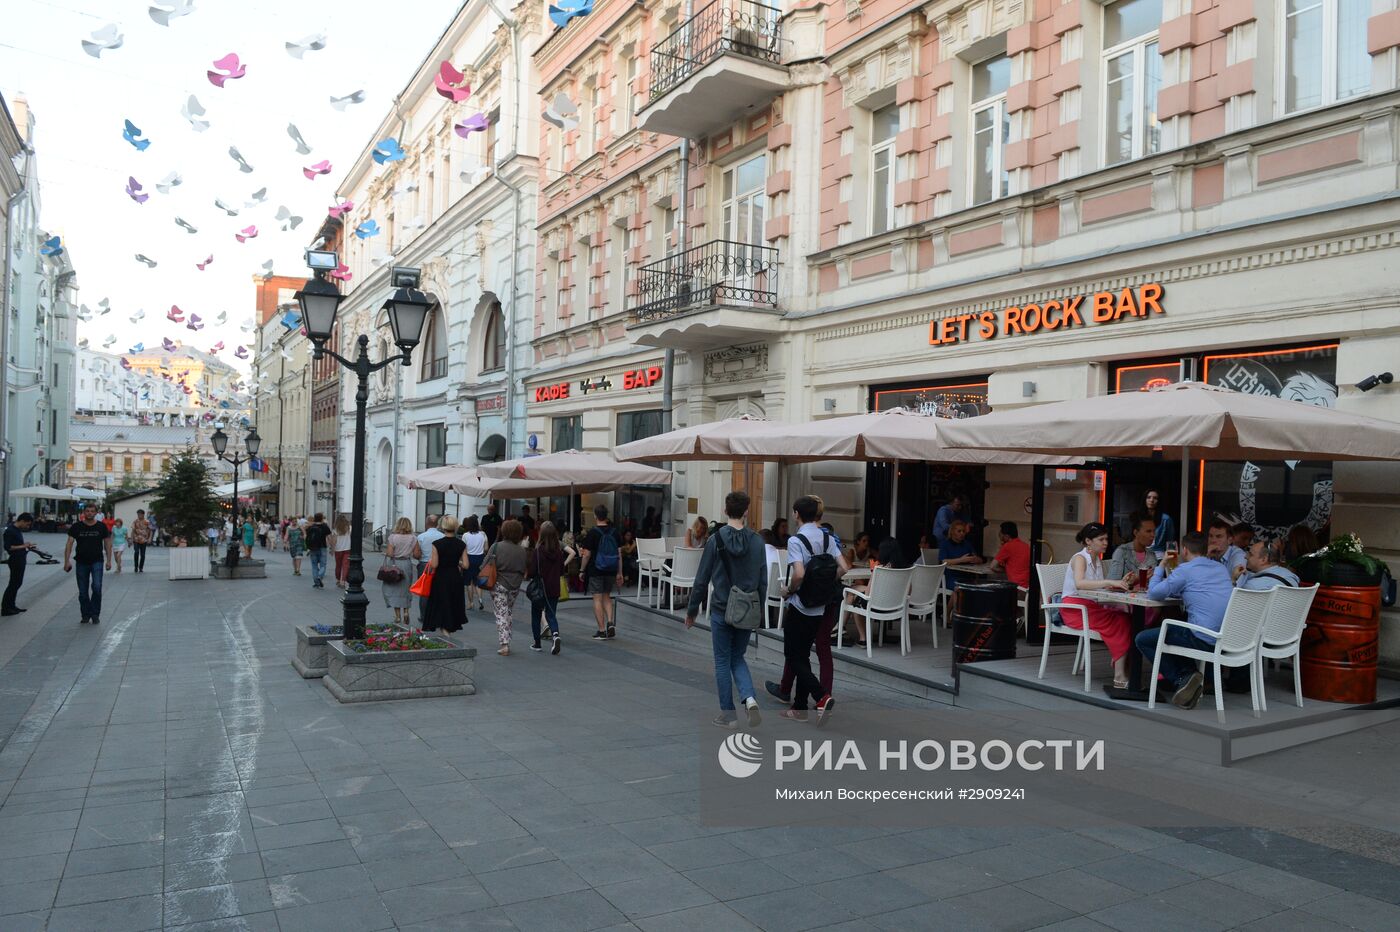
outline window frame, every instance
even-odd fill
[[[1161,151],[1161,120],[1156,118],[1155,100],[1149,108],[1147,98],[1147,46],[1155,46],[1158,62],[1156,94],[1161,89],[1160,21],[1158,28],[1102,49],[1100,57],[1103,126],[1104,132],[1101,151],[1104,166],[1123,164]],[[1125,56],[1132,56],[1133,112],[1129,155],[1113,161],[1110,148],[1116,138],[1110,125],[1109,90],[1109,63]],[[1157,148],[1149,150],[1146,146],[1149,130],[1148,118],[1149,112],[1155,121],[1157,132]],[[1107,19],[1109,7],[1131,0],[1116,0],[1102,7],[1102,15]]]
[[[1338,51],[1340,0],[1318,0],[1312,9],[1320,7],[1322,11],[1321,87],[1319,103],[1290,109],[1288,98],[1289,55],[1288,26],[1291,17],[1288,11],[1288,0],[1277,0],[1278,28],[1276,32],[1278,39],[1276,74],[1276,108],[1279,118],[1320,109],[1365,96],[1373,91],[1369,74],[1365,88],[1345,97],[1338,97],[1337,90]],[[1368,70],[1372,59],[1370,55],[1366,54]]]
[[[969,167],[968,176],[968,206],[977,206],[1010,196],[1010,178],[1005,166],[1006,135],[1009,129],[1009,115],[1007,111],[1007,91],[1002,91],[974,101],[970,100],[968,111]],[[993,140],[991,182],[993,188],[1001,190],[985,200],[977,200],[977,183],[979,172],[977,116],[989,110],[995,115],[990,128]],[[969,73],[969,99],[972,93],[972,76],[978,67],[998,58],[1010,58],[1003,52],[988,57],[972,64]]]
[[[446,377],[448,365],[448,348],[444,333],[445,325],[443,310],[439,307],[430,311],[427,323],[427,331],[420,345],[421,351],[419,373],[419,383],[426,383]]]
[[[500,302],[494,302],[490,305],[486,325],[483,331],[482,365],[481,374],[499,372],[505,368],[506,354],[506,336],[503,310]]]
[[[870,135],[871,144],[868,165],[869,189],[867,223],[870,235],[878,235],[896,228],[895,207],[895,190],[897,183],[897,156],[895,147],[902,123],[899,104],[892,103],[871,112],[869,117],[871,130]],[[877,142],[874,137],[880,114],[890,109],[894,110],[897,127],[893,135]],[[877,179],[882,170],[877,164],[877,158],[883,154],[887,160],[883,171],[886,176],[884,198],[877,197]],[[882,201],[885,212],[885,226],[876,229],[876,209]]]

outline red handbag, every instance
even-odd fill
[[[410,587],[410,592],[421,597],[425,598],[429,597],[431,591],[434,573],[432,569],[426,569]]]

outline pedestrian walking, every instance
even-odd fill
[[[145,511],[139,509],[130,529],[129,538],[133,556],[133,572],[139,574],[144,572],[147,547],[151,544],[153,534],[151,522],[147,519]]]
[[[488,504],[486,513],[480,520],[480,530],[486,534],[489,544],[494,544],[503,520],[498,513],[497,504],[493,502]]]
[[[9,568],[9,577],[0,606],[0,616],[11,616],[27,611],[17,606],[17,595],[22,585],[26,569],[28,553],[35,549],[34,545],[24,542],[23,534],[31,528],[33,523],[33,515],[26,512],[12,518],[3,532],[3,543],[6,562]]]
[[[96,505],[89,504],[84,507],[81,519],[70,526],[64,552],[64,572],[76,570],[80,615],[80,623],[100,623],[102,585],[104,568],[111,569],[111,533],[103,523],[97,520]]]
[[[478,584],[481,569],[489,542],[486,534],[482,531],[475,515],[469,515],[461,525],[462,537],[468,562],[465,576],[467,608],[484,609],[481,590]]]
[[[527,565],[527,551],[520,545],[524,535],[522,523],[514,519],[508,519],[501,525],[497,539],[488,551],[483,566],[483,573],[491,566],[495,566],[495,585],[490,588],[499,643],[498,655],[508,656],[512,632],[512,619],[513,607],[521,589]]]
[[[312,521],[304,530],[307,551],[310,559],[313,583],[313,588],[324,588],[323,580],[326,570],[328,544],[332,535],[331,528],[326,524],[323,514],[318,512],[314,516]]]
[[[742,626],[752,621],[755,627],[762,624],[767,582],[767,563],[763,539],[744,523],[750,504],[750,496],[742,490],[733,490],[725,498],[726,523],[708,537],[690,596],[685,622],[687,628],[692,627],[699,609],[710,587],[709,617],[716,682],[720,712],[713,721],[716,726],[732,729],[738,724],[733,692],[738,692],[750,728],[759,727],[761,716],[745,654],[754,629]],[[751,606],[751,617],[745,610]]]
[[[464,544],[456,536],[459,524],[454,516],[446,515],[437,523],[441,536],[433,542],[427,568],[432,574],[432,582],[422,629],[426,631],[442,631],[450,634],[459,630],[467,623],[462,576],[464,562]]]
[[[408,591],[413,578],[412,574],[421,555],[418,539],[414,533],[411,520],[405,516],[398,520],[386,541],[384,561],[378,574],[381,581],[386,607],[393,609],[395,623],[411,623],[410,613],[413,595]],[[397,578],[391,578],[396,574],[384,572],[391,568],[397,571]]]
[[[557,616],[557,606],[560,594],[561,579],[566,563],[575,556],[572,550],[561,545],[557,527],[550,520],[539,524],[537,544],[527,563],[526,573],[533,642],[531,650],[541,651],[542,619],[547,623],[552,642],[551,653],[557,656],[562,648]]]
[[[256,538],[256,526],[251,515],[245,513],[240,532],[244,559],[251,561]]]
[[[294,576],[301,576],[301,565],[306,543],[304,531],[298,523],[292,522],[286,529],[286,545],[292,560]]]
[[[784,621],[784,651],[786,663],[791,665],[794,673],[793,706],[780,714],[784,719],[808,721],[808,697],[819,697],[816,706],[818,725],[826,725],[835,703],[831,693],[811,671],[810,653],[830,609],[840,601],[842,592],[841,578],[849,569],[837,540],[818,525],[819,507],[817,500],[811,496],[801,496],[794,502],[793,511],[799,527],[789,540],[790,579],[783,592],[789,597],[789,608]]]
[[[582,564],[581,570],[586,582],[586,591],[592,596],[595,619],[598,629],[591,639],[600,640],[615,637],[615,603],[611,595],[615,587],[620,588],[623,584],[620,540],[608,520],[609,511],[605,505],[600,504],[594,507],[596,526],[588,531],[580,548]]]
[[[433,543],[444,536],[438,527],[441,516],[434,514],[427,514],[425,518],[425,530],[417,536],[416,540],[419,548],[419,554],[415,568],[417,574],[421,575],[427,567],[432,551]],[[420,629],[426,624],[426,619],[428,599],[424,597],[418,597],[418,625]]]
[[[122,519],[115,519],[111,529],[112,543],[112,560],[115,574],[121,574],[123,570],[123,558],[128,542],[128,532]]]
[[[342,514],[336,518],[334,526],[334,533],[331,539],[331,547],[334,554],[336,583],[338,588],[348,588],[349,553],[351,542],[351,529],[349,520]]]

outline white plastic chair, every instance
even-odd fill
[[[1052,633],[1064,634],[1078,638],[1071,675],[1076,675],[1082,662],[1084,670],[1084,692],[1091,692],[1091,653],[1090,646],[1093,641],[1103,641],[1102,635],[1089,628],[1087,610],[1084,606],[1058,602],[1070,564],[1037,564],[1036,569],[1040,583],[1042,601],[1041,610],[1045,615],[1046,624],[1038,679],[1044,679]],[[1080,616],[1081,629],[1053,621],[1052,610],[1059,610],[1062,618],[1066,612],[1075,612]]]
[[[934,565],[917,565],[912,568],[912,579],[907,612],[901,629],[902,653],[910,638],[909,623],[910,618],[929,618],[933,647],[938,648],[937,622],[936,613],[942,590],[945,567],[941,564]]]
[[[669,610],[675,612],[675,593],[677,588],[688,590],[693,587],[700,565],[703,548],[678,547],[673,552],[671,565],[663,569],[663,574],[660,580],[662,587],[669,589]]]
[[[838,650],[842,647],[845,618],[848,613],[860,615],[867,620],[866,648],[868,657],[873,657],[874,626],[878,626],[881,646],[883,645],[884,623],[891,620],[900,620],[902,631],[907,631],[907,619],[908,599],[912,578],[912,568],[897,569],[892,567],[883,566],[874,568],[870,579],[868,593],[849,587],[845,588],[843,595],[859,596],[867,603],[862,607],[843,600],[837,622],[838,638]],[[907,653],[907,643],[901,645],[901,653]]]
[[[768,563],[768,571],[767,590],[765,598],[765,627],[774,627],[773,620],[774,616],[769,610],[776,610],[776,627],[782,628],[787,600],[782,594],[783,581],[785,577],[784,568],[777,563]]]
[[[659,589],[658,584],[664,564],[664,542],[660,539],[637,538],[638,575],[637,588],[637,598],[640,602],[643,581],[648,581],[648,604],[654,597],[659,599]]]
[[[1147,709],[1155,708],[1158,675],[1162,656],[1167,653],[1214,665],[1214,687],[1217,712],[1224,713],[1221,667],[1251,666],[1251,700],[1253,711],[1260,712],[1260,640],[1274,591],[1233,589],[1219,632],[1185,621],[1163,618],[1154,657]],[[1207,650],[1167,644],[1165,640],[1168,628],[1172,626],[1216,638],[1213,649]]]
[[[1300,588],[1281,585],[1268,590],[1272,596],[1260,638],[1259,651],[1260,661],[1257,668],[1259,701],[1261,712],[1267,709],[1263,680],[1265,659],[1289,659],[1292,663],[1296,705],[1303,708],[1299,656],[1301,640],[1311,605],[1318,589],[1318,583],[1310,587]]]

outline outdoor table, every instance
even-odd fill
[[[1130,648],[1128,687],[1123,689],[1115,688],[1111,682],[1102,687],[1110,698],[1133,701],[1148,701],[1149,690],[1142,687],[1143,655],[1136,647],[1136,637],[1145,628],[1146,610],[1150,608],[1160,608],[1179,604],[1179,600],[1158,600],[1148,597],[1144,591],[1123,591],[1103,589],[1080,590],[1076,596],[1103,604],[1127,605],[1131,608],[1130,627],[1132,642]]]
[[[870,580],[873,571],[867,567],[853,567],[844,574],[842,580],[848,584],[858,582],[865,582]]]
[[[1004,577],[1004,571],[993,567],[990,562],[978,564],[944,564],[947,572],[957,572],[986,577]]]

